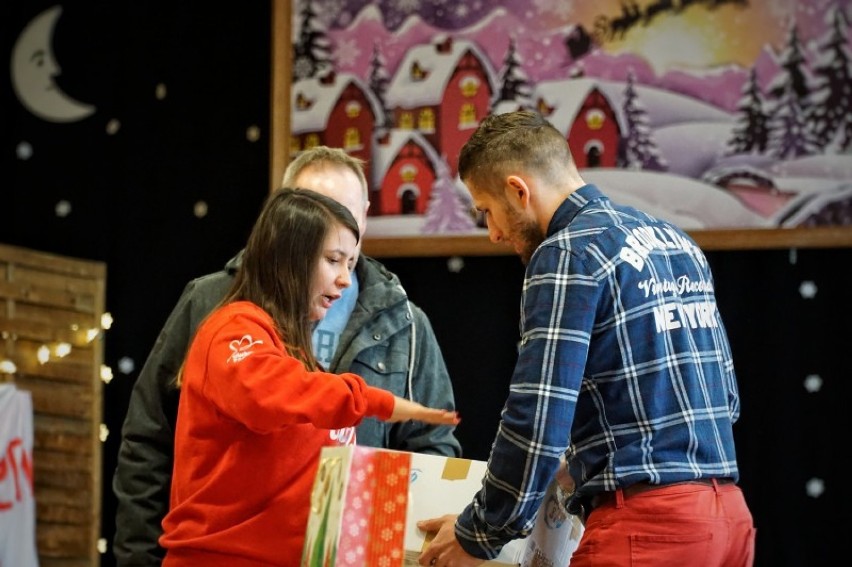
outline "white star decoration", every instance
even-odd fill
[[[55,212],[56,216],[62,218],[67,217],[71,213],[72,207],[70,202],[66,200],[60,200],[55,207]]]
[[[121,373],[126,375],[132,373],[135,368],[135,363],[133,359],[129,357],[122,357],[118,362],[118,368]]]
[[[106,133],[109,135],[113,135],[117,134],[121,127],[121,122],[116,119],[112,119],[107,122],[106,127]]]
[[[814,298],[816,294],[818,289],[816,285],[813,281],[808,280],[801,283],[799,287],[799,291],[801,296],[806,299],[810,299]]]
[[[451,256],[447,261],[447,267],[450,273],[459,273],[464,267],[464,261],[462,257],[456,256]]]
[[[818,498],[824,493],[825,489],[825,484],[823,480],[815,477],[810,479],[806,484],[806,493],[813,498]]]
[[[823,384],[823,380],[820,376],[815,374],[812,374],[807,376],[804,382],[804,386],[807,392],[811,393],[815,393],[820,391]]]
[[[23,161],[27,160],[32,156],[33,152],[32,146],[28,142],[22,141],[17,145],[16,150],[16,154],[18,158]]]
[[[208,204],[204,201],[199,201],[195,203],[193,210],[194,215],[198,218],[202,218],[206,216],[208,212]]]

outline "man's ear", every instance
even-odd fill
[[[522,209],[526,209],[530,203],[530,190],[525,180],[519,176],[515,175],[509,175],[506,181],[506,198],[514,205]]]

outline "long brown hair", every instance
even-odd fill
[[[326,237],[336,224],[341,224],[350,230],[358,241],[360,235],[358,225],[349,210],[335,200],[308,189],[286,187],[270,194],[250,234],[234,283],[222,303],[244,300],[254,303],[270,314],[278,327],[278,331],[289,353],[300,360],[312,371],[318,368],[311,344],[312,323],[310,319],[310,294]]]

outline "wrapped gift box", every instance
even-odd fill
[[[487,464],[481,461],[354,446],[323,448],[311,498],[311,505],[302,560],[302,567],[415,567],[421,550],[427,545],[426,534],[417,529],[416,521],[461,512],[480,488]],[[548,492],[542,505],[545,514],[539,513],[533,533],[528,538],[509,542],[496,559],[483,563],[488,566],[534,567],[565,566],[582,533],[582,524],[555,505],[555,484]]]

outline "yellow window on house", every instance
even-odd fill
[[[411,112],[404,112],[400,115],[399,128],[404,129],[409,129],[407,130],[413,129],[414,125],[414,120]]]
[[[460,107],[459,118],[459,127],[468,127],[475,126],[477,122],[476,119],[476,113],[475,106],[471,103],[465,103]]]
[[[435,128],[435,117],[433,109],[430,108],[422,109],[419,115],[418,126],[418,130],[426,132],[433,132]]]
[[[346,129],[344,136],[344,148],[347,149],[360,148],[361,144],[360,139],[360,132],[356,127],[350,127]]]

